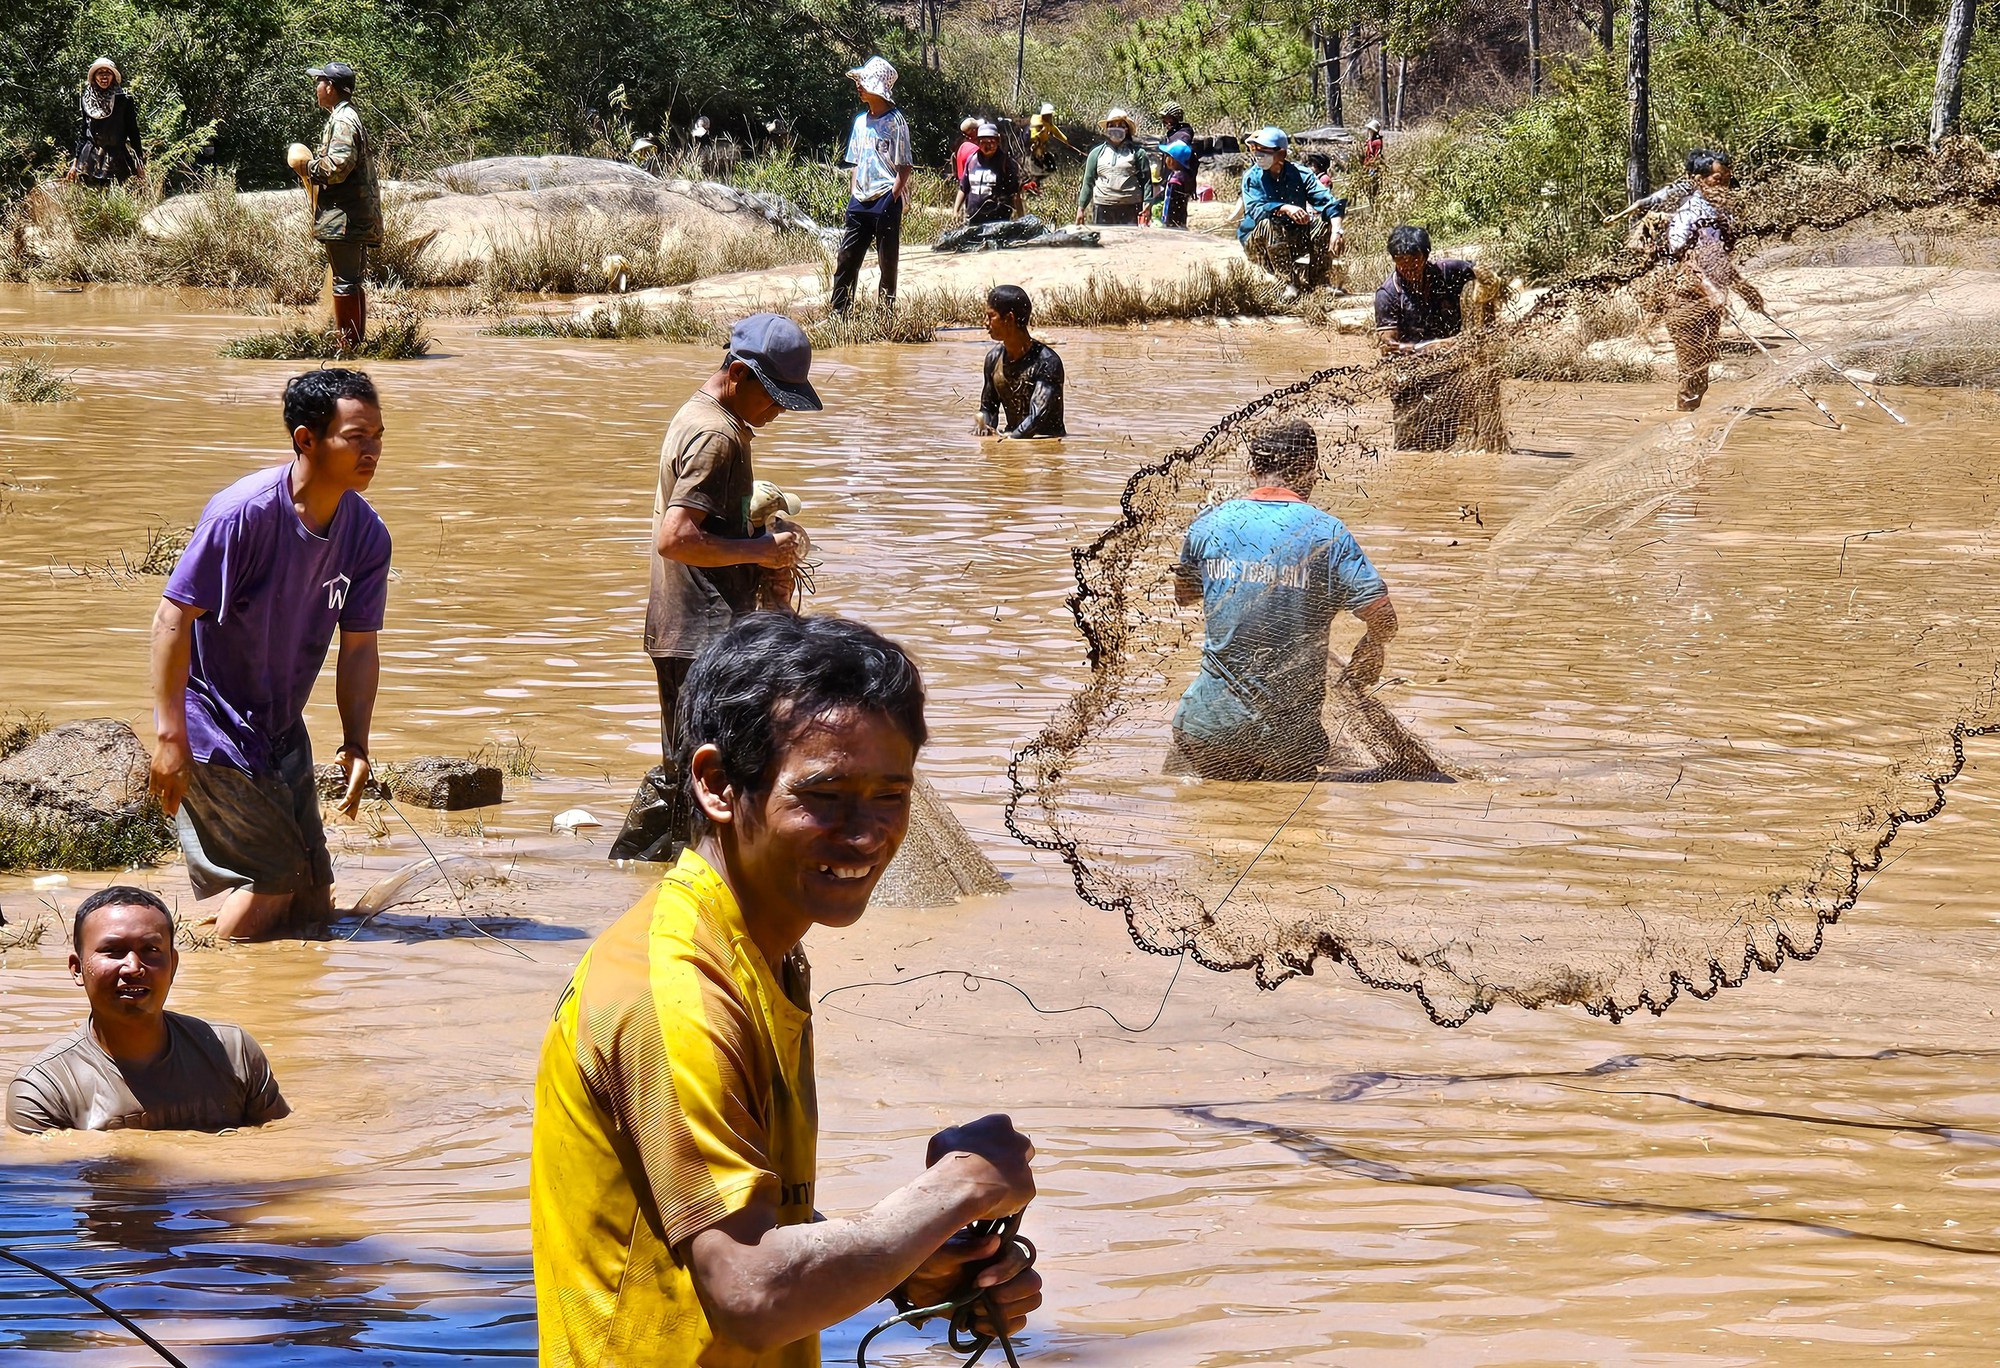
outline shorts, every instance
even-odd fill
[[[190,782],[174,820],[196,898],[204,899],[245,887],[259,894],[298,894],[334,883],[322,822],[309,742],[302,734],[297,745],[280,757],[276,775],[253,776],[221,763],[194,762]]]
[[[1318,718],[1292,726],[1276,740],[1262,735],[1245,735],[1224,741],[1199,738],[1174,725],[1163,772],[1170,774],[1191,774],[1207,779],[1234,781],[1308,782],[1317,779],[1330,747]]]
[[[338,297],[363,294],[367,266],[368,244],[360,239],[359,240],[327,241],[322,244],[326,251],[333,278],[332,293]]]

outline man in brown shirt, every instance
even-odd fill
[[[242,1029],[165,1011],[165,1003],[177,966],[172,916],[158,897],[133,886],[113,886],[88,897],[75,914],[70,970],[90,1002],[90,1016],[73,1034],[46,1050],[21,1070],[7,1090],[7,1123],[22,1132],[68,1129],[222,1130],[274,1121],[290,1112],[260,1046]]]
[[[759,567],[789,570],[798,554],[796,533],[780,530],[753,536],[748,512],[755,478],[750,457],[753,434],[783,411],[820,411],[823,405],[809,381],[811,348],[802,328],[785,316],[759,312],[736,323],[722,365],[677,412],[663,442],[654,510],[653,551],[644,647],[655,668],[661,711],[662,764],[642,781],[623,828],[608,854],[614,859],[674,860],[688,839],[692,820],[674,758],[674,716],[680,688],[694,659],[755,604]]]

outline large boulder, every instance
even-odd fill
[[[504,785],[502,773],[497,767],[479,764],[474,761],[429,755],[388,767],[386,777],[389,792],[397,801],[414,806],[451,811],[496,804],[502,801]]]
[[[642,187],[659,184],[658,179],[631,163],[606,159],[556,155],[539,157],[509,156],[479,159],[446,166],[434,173],[434,179],[445,188],[461,194],[480,195],[513,190],[538,190],[557,187],[593,185],[629,185]]]
[[[117,719],[87,719],[53,728],[0,762],[0,868],[114,868],[151,861],[175,843],[171,825],[148,796],[149,755],[129,725]]]
[[[209,195],[199,191],[170,197],[154,207],[142,221],[142,231],[155,238],[171,239],[187,231],[191,223],[206,212]],[[237,201],[240,206],[262,217],[276,221],[294,220],[303,232],[307,197],[301,187],[291,189],[237,192]],[[381,188],[385,203],[390,205],[434,199],[447,193],[443,186],[427,182],[393,181],[382,182]]]

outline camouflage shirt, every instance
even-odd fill
[[[381,241],[380,199],[368,140],[358,112],[350,101],[343,101],[331,111],[305,176],[316,188],[313,236],[320,241],[361,241],[373,244]]]

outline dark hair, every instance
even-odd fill
[[[160,913],[167,921],[170,940],[174,931],[174,920],[170,909],[157,895],[135,886],[113,885],[88,896],[75,912],[73,926],[73,950],[81,954],[86,920],[90,914],[105,907],[122,906],[137,906],[150,908]]]
[[[1322,152],[1313,152],[1308,154],[1307,160],[1310,167],[1317,171],[1328,171],[1331,167],[1331,160],[1329,154]]]
[[[992,288],[987,297],[987,305],[1002,315],[1013,317],[1021,327],[1025,327],[1029,324],[1032,312],[1031,300],[1025,290],[1016,285],[1004,284]]]
[[[1387,250],[1391,256],[1416,255],[1428,257],[1432,249],[1431,238],[1424,227],[1404,224],[1393,228],[1388,237]]]
[[[832,616],[800,616],[784,612],[756,612],[739,619],[693,663],[679,696],[676,714],[676,752],[696,836],[708,830],[709,821],[694,798],[691,758],[702,745],[713,744],[720,750],[725,777],[740,795],[758,795],[769,789],[783,751],[807,724],[835,709],[854,708],[885,716],[919,749],[929,737],[924,717],[925,693],[919,670],[903,648],[863,624]]]
[[[1252,475],[1289,474],[1317,465],[1318,448],[1316,432],[1303,420],[1291,420],[1265,429],[1251,438],[1249,445],[1249,464]]]
[[[322,368],[295,377],[287,383],[283,398],[283,412],[287,435],[292,434],[300,427],[306,427],[317,438],[326,436],[339,400],[346,398],[379,405],[379,396],[367,373],[338,368]]]
[[[1685,163],[1687,174],[1693,178],[1705,178],[1714,172],[1718,166],[1733,166],[1733,160],[1726,151],[1703,148],[1696,148],[1689,152]]]

